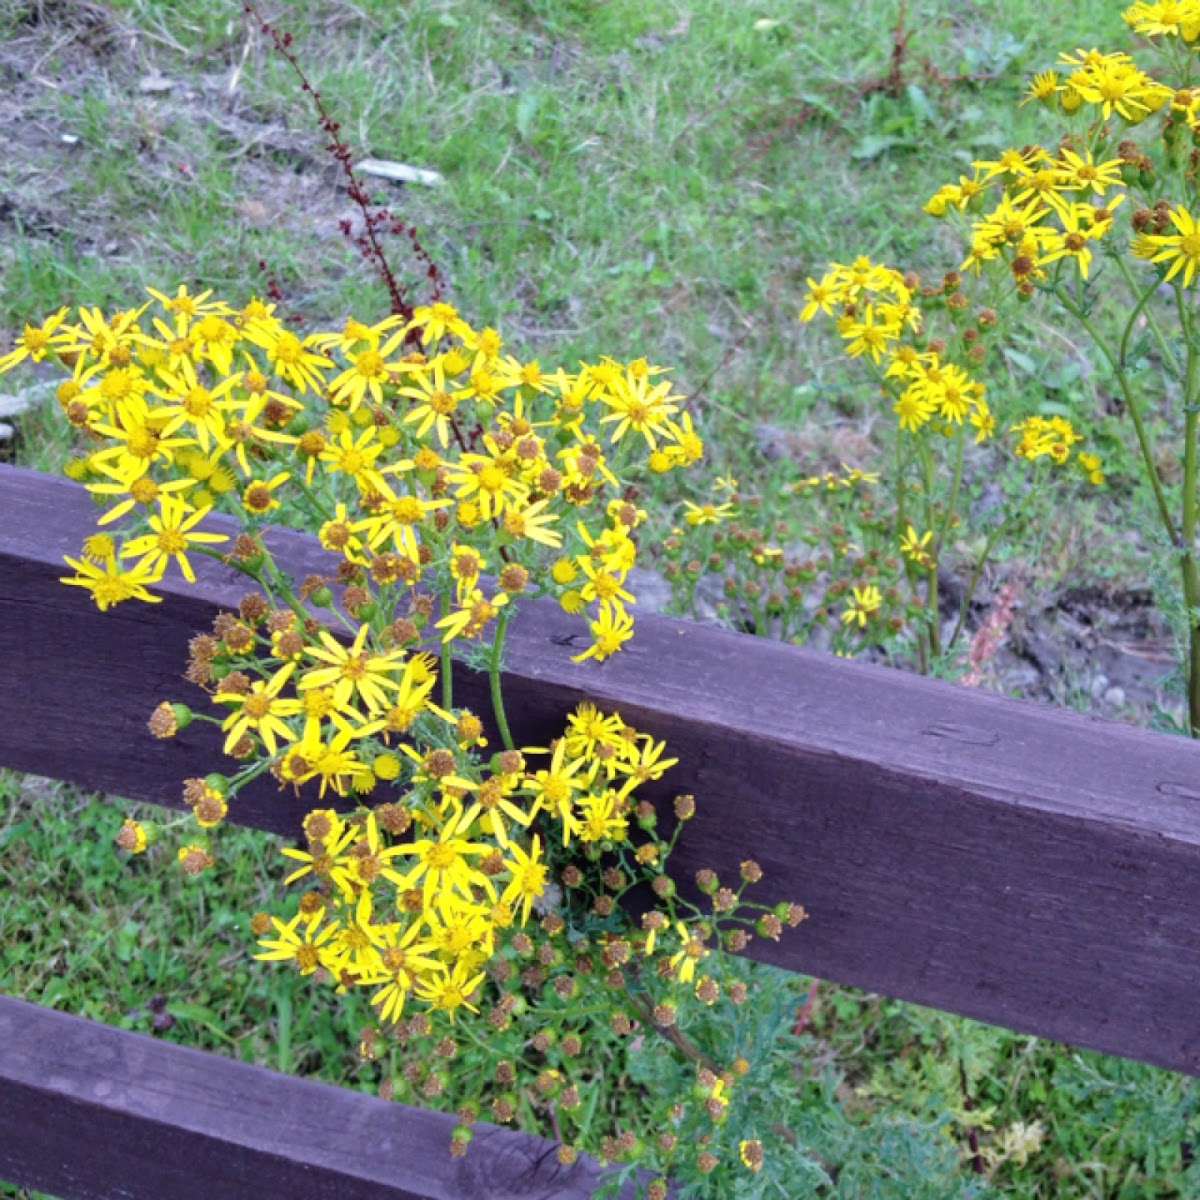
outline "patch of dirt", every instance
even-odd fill
[[[1177,669],[1172,636],[1148,589],[1117,591],[1096,585],[1070,587],[1053,594],[1018,601],[1012,626],[988,670],[996,687],[1006,693],[1086,709],[1101,715],[1150,725],[1158,707],[1180,715],[1184,708],[1182,698],[1172,692],[1171,683]]]
[[[312,241],[315,252],[306,264],[309,274],[339,277],[353,260],[353,251],[334,244],[341,220],[358,212],[347,201],[344,177],[322,147],[325,140],[309,111],[298,102],[294,108],[295,128],[258,109],[246,90],[243,66],[267,52],[257,35],[239,36],[215,58],[225,69],[192,61],[102,6],[79,0],[39,0],[15,23],[13,35],[0,42],[0,127],[5,131],[5,153],[0,164],[0,233],[63,244],[74,254],[110,257],[136,264],[153,258],[159,271],[184,270],[176,248],[161,246],[154,221],[146,222],[145,196],[158,196],[163,203],[191,188],[211,187],[204,175],[216,162],[228,172],[228,194],[215,198],[242,227],[293,231]],[[115,192],[92,182],[97,161],[120,164],[132,186]]]

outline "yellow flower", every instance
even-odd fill
[[[1026,90],[1025,98],[1020,102],[1020,107],[1032,101],[1036,101],[1049,105],[1053,103],[1059,90],[1058,75],[1054,70],[1037,73],[1030,82]]]
[[[1195,0],[1155,0],[1150,3],[1134,3],[1122,13],[1122,18],[1138,33],[1146,37],[1165,36],[1177,36],[1187,43],[1193,43],[1200,34],[1200,4]]]
[[[549,500],[541,499],[523,508],[511,508],[503,516],[502,524],[506,533],[513,537],[520,538],[553,548],[561,547],[563,535],[551,527],[558,522],[558,516],[549,510]]]
[[[522,924],[527,923],[532,903],[545,892],[549,866],[540,858],[540,838],[535,834],[532,839],[531,850],[527,853],[514,843],[509,848],[511,859],[504,862],[510,874],[510,881],[501,895],[501,904],[519,903],[522,910]]]
[[[141,562],[129,570],[123,570],[114,559],[109,559],[101,566],[64,556],[66,562],[76,570],[77,574],[72,577],[62,577],[59,581],[71,585],[84,587],[91,592],[92,597],[100,611],[106,611],[110,607],[127,599],[136,599],[157,604],[162,599],[145,591],[146,585],[158,581]]]
[[[798,319],[807,324],[819,311],[829,316],[833,316],[833,305],[839,302],[838,290],[831,274],[825,274],[820,281],[815,281],[811,277],[807,278],[808,290],[805,296],[805,302]]]
[[[370,712],[375,713],[387,707],[390,694],[400,689],[395,677],[402,668],[405,650],[393,650],[380,654],[369,654],[364,647],[370,631],[369,623],[359,627],[351,647],[346,647],[325,630],[319,630],[320,646],[308,648],[308,655],[322,664],[306,672],[300,680],[298,687],[301,692],[332,686],[334,690],[334,704],[339,708],[348,704],[356,694],[362,698]]]
[[[905,533],[901,539],[900,547],[903,554],[912,561],[926,570],[933,566],[933,560],[929,550],[932,538],[932,531],[927,531],[919,537],[913,525],[909,524]]]
[[[710,524],[719,524],[733,516],[733,503],[714,504],[710,503],[699,505],[684,500],[685,513],[683,518],[688,525],[695,526]]]
[[[470,966],[465,962],[458,962],[450,972],[440,975],[435,975],[417,984],[418,995],[436,1009],[445,1010],[453,1023],[457,1010],[464,1006],[477,1014],[478,1008],[470,1002],[476,990],[486,977],[485,971],[470,977]]]
[[[762,1170],[764,1160],[762,1142],[757,1139],[739,1141],[739,1156],[743,1164],[753,1172],[757,1172]]]
[[[671,393],[669,380],[653,386],[647,377],[627,377],[615,379],[613,391],[600,394],[600,400],[612,410],[601,419],[601,424],[617,422],[610,439],[613,444],[619,442],[628,430],[642,435],[651,451],[657,448],[655,437],[667,434],[671,426],[671,419],[678,410],[678,396]]]
[[[401,932],[399,924],[384,927],[378,949],[382,970],[370,976],[366,982],[371,986],[384,985],[370,997],[370,1003],[378,1007],[381,1020],[396,1022],[402,1014],[406,998],[412,991],[420,975],[428,975],[440,969],[438,962],[430,956],[435,950],[429,939],[417,940],[422,927],[421,922],[415,921]]]
[[[484,519],[501,516],[509,511],[522,509],[528,497],[528,487],[516,476],[516,463],[499,454],[482,454],[469,453],[462,455],[460,459],[447,473],[447,480],[454,489],[455,495],[460,501],[470,501],[476,503]]]
[[[579,655],[572,656],[572,661],[579,662],[592,657],[598,662],[602,661],[619,651],[633,636],[633,620],[623,607],[602,605],[597,619],[589,623],[594,643]]]
[[[555,745],[549,767],[529,774],[526,779],[524,790],[534,798],[529,813],[532,818],[543,808],[563,823],[565,846],[574,830],[573,804],[575,792],[588,786],[592,775],[586,757],[573,755],[567,760],[568,748],[567,739],[561,738]],[[534,753],[533,748],[529,748],[525,753]]]
[[[343,350],[350,366],[330,382],[330,398],[334,404],[348,404],[351,412],[355,412],[368,393],[377,405],[383,402],[382,385],[388,382],[390,375],[396,364],[389,364],[386,360],[395,350],[403,339],[403,331],[394,334],[378,347],[370,339],[356,353],[348,349]]]
[[[321,966],[332,966],[333,956],[331,949],[326,944],[339,929],[337,921],[319,928],[301,912],[286,924],[275,917],[270,918],[276,932],[276,938],[263,937],[258,940],[264,951],[253,956],[258,960],[277,961],[294,961],[303,975],[311,975]]]
[[[676,930],[682,942],[681,949],[670,958],[670,965],[676,972],[679,982],[688,983],[693,980],[697,963],[707,957],[709,953],[702,940],[690,933],[682,922],[676,922]]]
[[[306,348],[314,342],[312,335],[303,342],[287,329],[273,328],[262,322],[254,322],[245,329],[245,336],[248,341],[263,348],[276,373],[302,393],[311,389],[321,393],[324,386],[323,370],[333,365],[331,360]]]
[[[415,887],[420,882],[427,908],[434,896],[449,890],[457,892],[470,901],[473,897],[473,888],[481,887],[494,899],[496,890],[489,876],[470,864],[469,859],[488,855],[495,849],[491,844],[470,842],[463,836],[472,825],[468,813],[457,812],[448,817],[434,838],[421,838],[394,848],[398,854],[412,854],[418,860],[399,885],[402,890]]]
[[[0,359],[0,375],[27,358],[40,362],[48,353],[52,353],[73,341],[75,335],[67,330],[58,331],[69,310],[63,307],[36,326],[26,325],[11,351]]]
[[[847,626],[856,623],[861,627],[865,627],[868,618],[873,616],[880,608],[882,601],[882,597],[878,588],[872,584],[853,588],[853,602],[842,614],[841,619]]]
[[[861,319],[851,318],[840,325],[839,330],[846,342],[846,354],[851,357],[859,357],[867,353],[877,365],[890,343],[898,339],[900,332],[898,325],[887,321],[880,322],[876,320],[876,312],[874,306],[866,304]]]
[[[416,437],[423,439],[432,429],[436,434],[439,442],[443,449],[448,447],[453,420],[463,393],[453,393],[448,390],[442,360],[436,359],[416,375],[416,386],[401,388],[398,393],[415,401],[403,417],[404,424],[417,424]]]
[[[215,702],[233,705],[233,710],[221,725],[228,732],[223,751],[228,754],[244,734],[252,732],[260,737],[269,754],[274,755],[278,747],[277,738],[287,742],[294,741],[292,731],[282,718],[295,716],[302,711],[303,705],[299,698],[280,699],[279,692],[294,670],[294,664],[288,663],[268,681],[255,680],[247,693],[218,691],[214,697]]]
[[[1151,261],[1155,263],[1170,261],[1171,265],[1163,281],[1168,282],[1182,270],[1184,274],[1183,286],[1189,288],[1200,264],[1200,223],[1182,206],[1177,206],[1170,211],[1170,219],[1177,233],[1164,235],[1148,235],[1144,240],[1156,249]]]
[[[485,627],[509,601],[508,595],[500,591],[496,592],[489,601],[477,587],[460,600],[458,610],[436,622],[436,628],[442,631],[442,641],[449,641],[460,636],[471,638],[479,636]]]
[[[189,506],[183,500],[164,494],[159,500],[160,514],[149,516],[149,524],[154,532],[131,540],[122,549],[122,557],[141,556],[137,567],[152,573],[154,580],[161,579],[169,559],[174,558],[187,582],[195,582],[195,574],[186,555],[189,548],[196,545],[221,543],[229,540],[227,535],[212,533],[196,532],[194,527],[210,512],[208,508],[199,509],[187,516]]]
[[[448,333],[466,340],[465,336],[469,331],[469,326],[461,319],[453,306],[444,302],[436,302],[430,305],[417,307],[414,311],[413,318],[407,329],[422,329],[422,342],[427,346],[439,340]],[[496,354],[499,349],[499,339],[496,338]]]
[[[381,474],[375,466],[375,462],[384,449],[378,438],[376,429],[373,425],[365,428],[356,440],[350,427],[342,428],[336,435],[336,440],[328,442],[319,455],[320,461],[326,464],[328,471],[347,475],[352,478],[361,493],[385,492],[388,488]]]

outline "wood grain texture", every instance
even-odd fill
[[[74,1200],[338,1200],[588,1200],[599,1178],[596,1166],[582,1158],[569,1168],[558,1165],[553,1142],[480,1123],[465,1158],[454,1159],[448,1150],[455,1117],[387,1102],[371,1095],[285,1075],[0,996],[0,1178]],[[633,1185],[621,1192],[623,1200],[633,1196]]]
[[[681,882],[703,865],[732,880],[740,860],[753,855],[767,872],[760,897],[801,901],[813,918],[778,943],[754,942],[750,953],[783,966],[1034,1033],[1200,1074],[1200,1009],[1193,1000],[1200,959],[1200,748],[1188,741],[681,621],[642,616],[630,647],[603,665],[570,662],[587,640],[581,623],[550,604],[528,603],[511,630],[505,670],[509,713],[517,741],[545,745],[571,705],[588,697],[665,740],[679,760],[657,795],[693,792],[699,806],[672,867]],[[215,563],[195,590],[168,585],[163,605],[122,606],[101,616],[82,592],[59,585],[61,553],[75,550],[90,527],[90,502],[74,484],[0,468],[0,763],[127,795],[178,804],[178,779],[219,766],[216,741],[194,726],[174,742],[156,743],[144,730],[145,717],[158,699],[200,695],[179,679],[188,638],[245,589]],[[240,798],[233,817],[266,828],[293,832],[306,805],[267,786]],[[272,544],[296,576],[318,569],[324,557],[313,539],[280,531]],[[464,669],[456,675],[456,701],[487,712],[485,681]]]

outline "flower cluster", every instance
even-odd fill
[[[882,374],[885,387],[894,395],[892,408],[901,430],[915,434],[931,424],[940,433],[969,422],[978,443],[990,437],[994,429],[994,420],[984,397],[985,387],[962,366],[947,359],[945,343],[930,344],[923,336],[925,324],[918,298],[919,280],[861,256],[848,266],[833,263],[820,281],[810,279],[805,305],[800,315],[802,321],[811,320],[819,311],[833,317],[847,355],[853,359],[867,355]],[[956,275],[942,289],[947,305],[953,310],[965,309],[967,302]],[[979,328],[986,328],[989,320],[985,312],[979,313]]]
[[[282,850],[301,893],[285,915],[254,914],[259,959],[282,962],[339,993],[363,994],[378,1022],[359,1039],[364,1058],[409,1059],[383,1090],[451,1104],[459,1114],[451,1151],[463,1154],[480,1111],[503,1123],[518,1116],[517,1087],[529,1087],[523,1115],[550,1115],[565,1163],[581,1148],[617,1165],[639,1161],[665,1173],[682,1169],[685,1153],[702,1175],[721,1161],[761,1169],[761,1142],[723,1129],[744,1058],[723,1069],[681,1029],[687,1014],[743,1004],[748,993],[724,955],[805,918],[799,905],[749,905],[742,892],[763,873],[748,861],[735,888],[701,871],[701,907],[678,895],[665,867],[695,801],[676,797],[674,834],[659,835],[657,809],[638,792],[675,765],[663,742],[584,702],[549,747],[515,747],[501,697],[507,623],[526,597],[588,618],[593,638],[575,660],[607,660],[633,633],[627,576],[636,559],[637,473],[661,474],[698,461],[704,446],[663,371],[642,360],[583,364],[571,374],[512,357],[494,329],[475,330],[444,302],[416,308],[413,316],[299,335],[257,299],[240,309],[182,287],[132,311],[61,310],[24,333],[0,370],[28,360],[60,363],[59,403],[82,448],[66,472],[93,493],[101,513],[64,583],[85,588],[102,610],[132,598],[150,602],[169,571],[195,583],[199,557],[216,558],[253,582],[237,606],[192,640],[186,678],[208,695],[208,712],[164,700],[149,717],[149,732],[165,740],[198,722],[216,725],[233,768],[184,781],[183,800],[194,826],[175,856],[193,876],[214,867],[213,835],[248,782],[264,775],[319,804],[304,818],[304,844]],[[579,1059],[585,1038],[629,1038],[636,1028],[664,1038],[696,1074],[695,1103],[655,1096],[654,1144],[624,1129],[596,1132],[605,1079],[588,1076]],[[264,534],[273,523],[312,529],[328,557],[325,569],[296,581],[277,564]],[[487,672],[499,747],[490,755],[483,719],[453,702],[452,644]],[[473,1019],[486,1020],[498,1048],[490,1079],[444,1071]],[[160,838],[157,824],[127,820],[116,837],[124,852],[142,854]],[[648,885],[655,904],[634,923],[619,903],[635,884]],[[600,978],[608,1003],[579,1003],[586,975]],[[722,519],[730,503],[696,511],[698,521]]]
[[[838,469],[797,478],[764,495],[742,493],[735,479],[718,479],[710,502],[684,502],[683,522],[663,542],[665,579],[672,585],[677,610],[699,616],[701,602],[718,599],[717,614],[736,628],[801,644],[824,629],[830,650],[847,655],[869,644],[896,644],[920,609],[906,593],[903,559],[894,552],[893,523],[877,504],[878,474],[844,464]],[[904,555],[924,570],[932,566],[930,529],[918,534],[910,523],[900,545]],[[840,621],[830,621],[840,608]]]
[[[25,331],[0,368],[51,356],[71,371],[56,391],[63,410],[89,446],[67,469],[107,507],[99,521],[106,534],[90,539],[70,581],[88,589],[102,609],[126,599],[153,599],[148,589],[173,565],[193,580],[192,556],[229,539],[203,526],[211,511],[230,512],[256,529],[268,519],[317,521],[323,544],[341,557],[336,580],[352,584],[367,574],[394,593],[415,594],[423,580],[457,570],[453,602],[440,618],[448,637],[476,637],[512,594],[524,590],[531,575],[573,611],[592,610],[593,645],[585,654],[603,660],[632,634],[622,581],[635,555],[630,534],[641,516],[624,498],[613,467],[627,474],[633,461],[657,474],[698,460],[703,445],[661,371],[640,360],[623,365],[610,360],[550,374],[510,356],[494,329],[474,330],[447,303],[425,306],[408,325],[396,316],[370,326],[349,319],[341,330],[297,336],[260,300],[239,309],[181,287],[173,296],[152,291],[155,304],[109,316],[86,308],[69,324],[65,309]],[[487,595],[480,580],[486,571],[498,572],[502,583]],[[552,572],[544,569],[550,552],[561,552]]]

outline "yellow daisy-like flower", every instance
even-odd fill
[[[161,495],[160,500],[160,513],[149,517],[149,524],[154,532],[129,540],[121,551],[122,557],[139,557],[138,567],[150,572],[155,580],[161,578],[170,559],[174,558],[187,582],[195,583],[196,577],[187,555],[189,548],[199,545],[223,543],[229,540],[227,535],[195,531],[195,526],[210,512],[209,508],[198,509],[188,516],[189,506],[182,500],[172,495]]]
[[[852,590],[853,600],[850,606],[842,613],[841,619],[847,626],[857,623],[860,628],[865,626],[869,618],[877,613],[882,603],[882,597],[878,588],[872,584],[860,588],[855,586]]]
[[[58,348],[67,345],[74,340],[74,335],[66,330],[59,330],[69,310],[65,306],[48,317],[39,325],[26,325],[11,351],[0,358],[0,375],[27,358],[39,363],[47,354],[56,352]]]
[[[270,918],[277,934],[274,938],[264,937],[258,940],[264,951],[253,956],[258,960],[277,961],[294,961],[302,975],[312,975],[320,966],[331,967],[334,960],[332,950],[326,943],[338,932],[339,923],[335,922],[319,927],[301,912],[286,924],[275,917]]]
[[[1027,87],[1024,99],[1020,100],[1020,107],[1034,100],[1047,105],[1053,104],[1059,90],[1058,76],[1055,71],[1050,70],[1036,74]]]
[[[388,706],[390,693],[394,693],[399,687],[396,677],[401,671],[406,652],[399,649],[372,655],[364,649],[370,630],[369,624],[363,624],[359,629],[351,646],[346,647],[325,630],[318,631],[322,646],[308,648],[309,656],[324,664],[306,672],[300,680],[298,687],[301,692],[333,686],[334,702],[339,709],[349,703],[356,694],[361,697],[370,712],[378,712]]]
[[[387,360],[404,338],[403,331],[394,334],[378,347],[370,340],[358,351],[344,350],[345,356],[351,365],[331,381],[330,388],[331,398],[334,404],[347,405],[353,413],[369,394],[376,404],[381,404],[383,399],[383,384],[388,382],[394,364],[389,364]]]
[[[407,997],[415,988],[418,978],[431,975],[441,968],[434,956],[435,948],[430,939],[419,939],[423,923],[415,921],[403,930],[398,924],[386,927],[381,936],[378,951],[383,970],[367,979],[370,986],[384,985],[370,997],[370,1003],[379,1009],[380,1018],[385,1021],[396,1022],[401,1017]]]
[[[421,838],[396,848],[398,853],[415,855],[417,861],[400,886],[405,890],[421,884],[427,908],[434,896],[448,890],[457,892],[468,900],[472,899],[473,888],[481,887],[494,899],[496,890],[489,876],[468,861],[490,854],[494,848],[490,843],[469,842],[465,836],[471,825],[468,813],[460,812],[449,816],[434,838]]]
[[[478,1008],[470,1002],[476,990],[486,977],[486,973],[482,971],[471,977],[470,973],[471,967],[465,962],[458,962],[451,972],[433,976],[419,983],[417,989],[419,997],[434,1008],[445,1011],[453,1023],[458,1008],[465,1007],[477,1014]]]
[[[512,859],[505,861],[505,867],[510,873],[510,881],[501,895],[501,904],[518,904],[522,907],[522,925],[528,922],[531,905],[545,893],[549,866],[541,857],[540,839],[535,833],[528,853],[514,843],[508,848]]]
[[[623,607],[604,605],[600,609],[597,619],[589,623],[593,638],[593,644],[578,655],[572,656],[572,661],[579,662],[592,657],[598,662],[602,662],[619,651],[633,636],[633,619]]]
[[[618,379],[612,391],[601,394],[599,398],[611,411],[601,418],[601,424],[616,423],[611,433],[611,443],[618,443],[630,429],[644,438],[650,451],[657,449],[656,437],[669,435],[674,415],[678,412],[678,396],[672,393],[670,382],[666,380],[653,386],[648,377],[632,378],[628,376]]]
[[[933,567],[933,560],[929,551],[933,535],[931,530],[919,536],[911,522],[901,539],[900,546],[902,553],[913,562],[925,569]]]
[[[670,964],[680,983],[688,983],[693,980],[697,963],[707,957],[709,952],[701,939],[691,934],[682,922],[676,922],[676,930],[682,942],[680,950],[670,957]]]
[[[704,525],[721,523],[734,515],[733,504],[728,502],[720,504],[707,503],[699,505],[689,501],[684,501],[684,519],[687,524],[694,527]]]
[[[85,587],[90,593],[97,606],[102,612],[114,605],[128,599],[136,599],[153,603],[161,602],[161,598],[146,591],[146,585],[157,582],[158,577],[149,572],[141,562],[129,570],[122,569],[115,559],[109,559],[100,565],[64,556],[66,562],[76,570],[77,574],[72,577],[62,577],[59,581],[69,585]]]
[[[224,750],[227,754],[246,733],[254,733],[260,737],[269,754],[273,755],[277,752],[279,739],[287,743],[294,741],[293,732],[283,719],[299,714],[303,708],[302,701],[296,698],[284,699],[279,697],[279,692],[294,670],[294,664],[288,663],[268,681],[255,680],[247,693],[218,691],[214,697],[215,702],[233,705],[233,710],[221,725],[227,733]]]
[[[1200,263],[1200,222],[1182,206],[1177,206],[1170,211],[1170,219],[1177,233],[1162,235],[1147,235],[1145,241],[1155,249],[1151,261],[1155,263],[1167,262],[1171,264],[1165,278],[1166,283],[1183,271],[1183,287],[1190,287]]]

